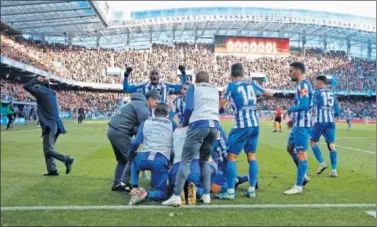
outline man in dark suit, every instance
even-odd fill
[[[55,163],[55,159],[65,163],[66,169],[66,174],[70,173],[74,159],[68,156],[69,155],[64,155],[56,151],[54,147],[57,139],[60,134],[66,134],[62,121],[59,116],[58,111],[58,106],[55,92],[51,90],[49,84],[49,80],[37,76],[37,77],[32,79],[23,86],[25,90],[32,94],[36,98],[38,106],[37,111],[38,116],[42,130],[43,144],[43,148],[47,169],[48,172],[43,176],[55,176],[59,175],[58,170]]]

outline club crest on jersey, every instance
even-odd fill
[[[308,96],[308,89],[306,88],[302,88],[300,91],[300,95],[301,97]]]
[[[158,93],[158,94],[162,95],[162,88],[161,90],[158,86],[157,88],[155,88],[152,90]]]

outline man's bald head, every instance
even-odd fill
[[[197,73],[196,76],[196,83],[200,83],[204,82],[205,83],[209,83],[209,75],[208,73],[204,71],[201,71]]]

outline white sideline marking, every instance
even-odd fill
[[[341,146],[337,144],[334,145],[337,147],[343,148],[345,149],[358,151],[370,154],[376,155],[376,152],[369,151],[367,150],[363,150],[355,148],[349,147]],[[320,143],[321,144],[326,145],[326,143],[322,143],[324,142]]]
[[[2,135],[9,134],[20,133],[24,132],[28,132],[36,130],[41,130],[40,128],[37,128],[33,129],[29,129],[14,131],[7,131],[3,132],[3,128],[1,133]]]
[[[358,151],[370,154],[372,154],[376,155],[376,152],[369,151],[367,150],[363,150],[355,148],[342,146],[336,145],[336,147],[338,147],[346,149]]]
[[[372,208],[376,207],[376,204],[256,204],[252,205],[244,204],[246,205],[239,204],[234,205],[204,205],[184,206],[180,208],[187,209],[227,209],[231,208],[248,209],[262,208],[266,209],[283,208],[281,209],[292,208],[348,208],[366,208],[364,207]],[[122,206],[109,206],[103,205],[105,206],[21,206],[19,207],[15,206],[5,207],[1,207],[1,211],[25,211],[48,210],[113,210],[136,209],[171,209],[175,207],[162,206],[160,205],[151,205],[129,206],[126,205]]]
[[[367,214],[376,218],[376,211],[366,211]]]

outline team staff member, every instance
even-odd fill
[[[114,181],[112,187],[112,191],[131,191],[131,185],[129,184],[130,176],[130,166],[129,160],[128,153],[132,141],[132,137],[137,133],[139,125],[146,120],[147,120],[150,114],[150,108],[155,108],[160,99],[160,95],[153,91],[145,95],[139,92],[132,94],[131,101],[120,109],[120,113],[113,116],[108,123],[109,127],[107,133],[108,138],[113,148],[117,162],[114,175]]]
[[[55,163],[55,159],[65,163],[66,169],[66,174],[71,173],[72,165],[75,160],[67,155],[64,155],[56,151],[54,147],[57,139],[60,134],[65,134],[66,132],[62,121],[59,116],[58,111],[58,107],[56,95],[54,91],[50,89],[49,80],[42,77],[37,77],[30,80],[22,87],[27,91],[33,95],[36,98],[38,106],[37,111],[42,131],[43,143],[43,148],[47,169],[48,172],[43,176],[55,176],[59,175],[58,170]]]

